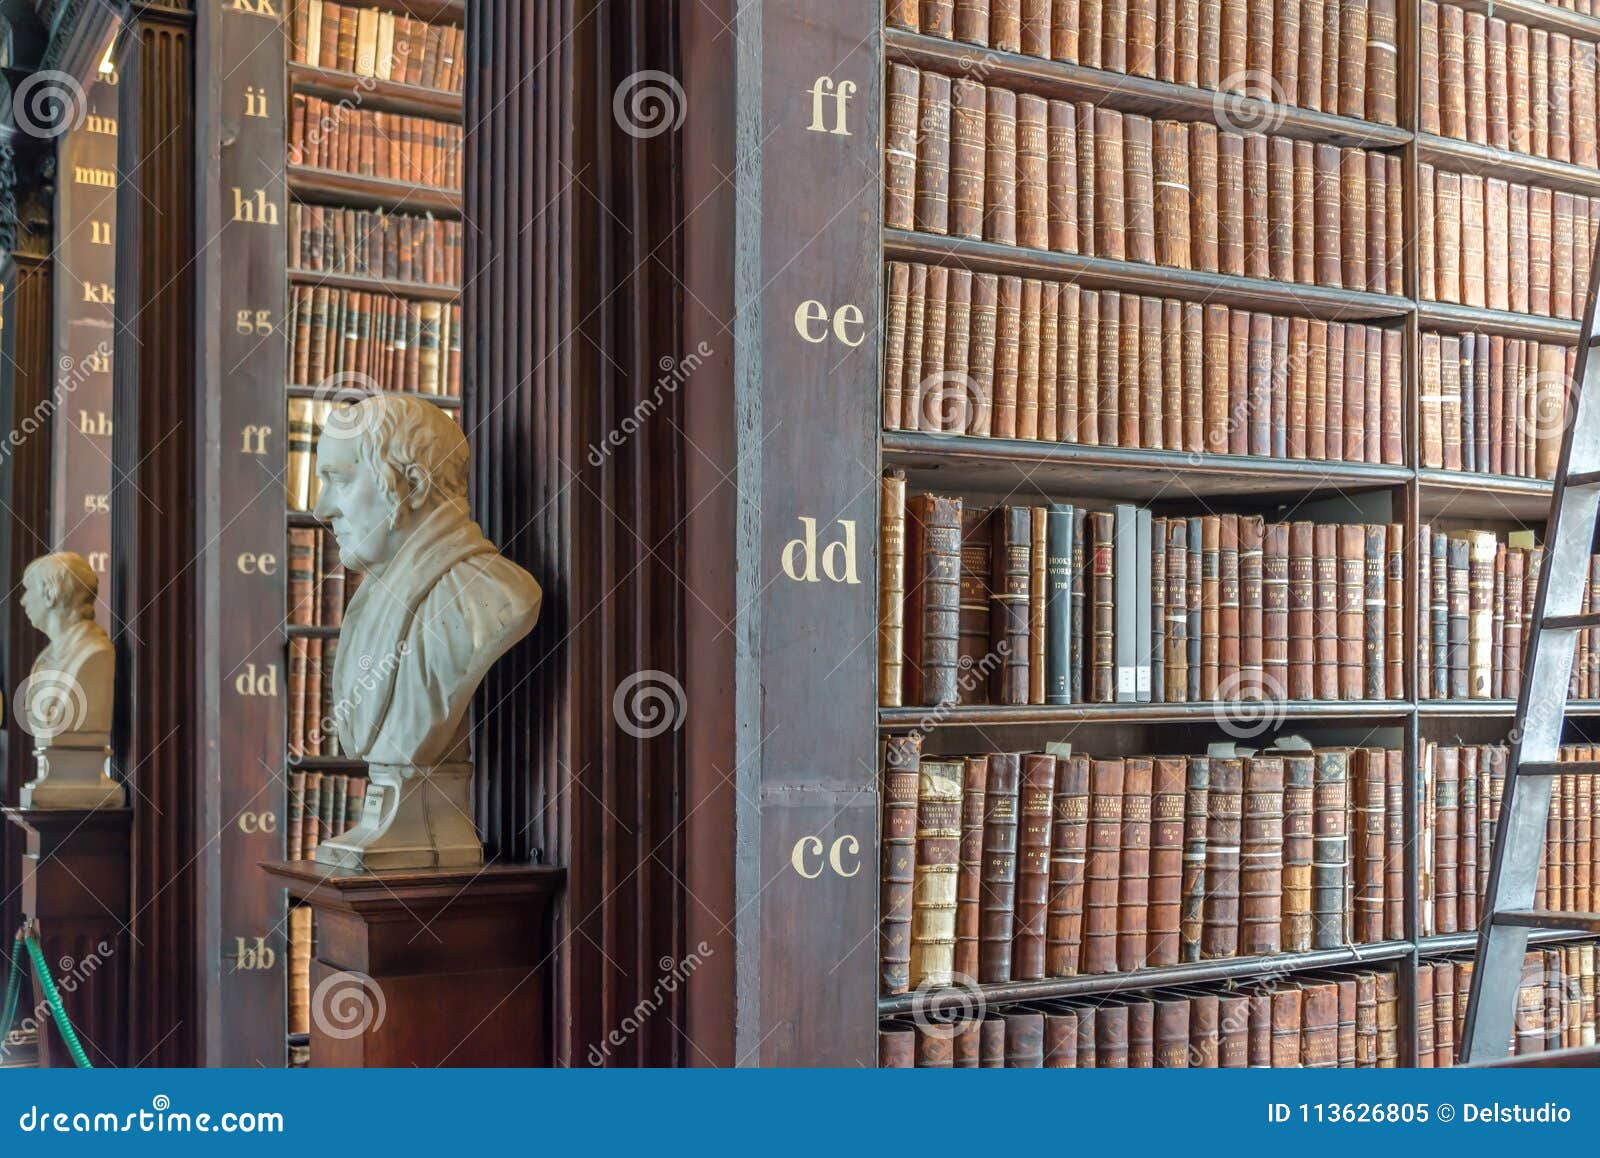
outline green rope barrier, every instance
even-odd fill
[[[20,928],[14,940],[12,956],[3,1009],[3,1020],[0,1020],[0,1044],[11,1034],[15,1022],[16,1010],[20,993],[22,973],[21,963],[24,953],[24,934]]]
[[[30,927],[25,944],[33,963],[60,1034],[78,1068],[92,1069],[93,1067],[81,1045],[62,1005],[61,1000],[39,944],[36,933]]]

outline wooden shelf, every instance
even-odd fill
[[[400,298],[456,303],[461,299],[460,287],[402,281],[357,274],[308,271],[291,269],[287,273],[291,285],[333,288],[385,295]]]
[[[987,1007],[1001,1003],[1090,996],[1208,982],[1243,981],[1280,974],[1401,960],[1413,952],[1410,941],[1394,941],[1324,950],[1209,961],[1146,969],[1125,973],[1101,974],[1001,983],[880,997],[877,1004],[881,1018],[917,1011],[936,1014],[941,1010],[959,1010],[980,998]]]
[[[1031,491],[1043,496],[1058,495],[1177,500],[1212,496],[1261,496],[1360,491],[1405,485],[1413,474],[1407,467],[1201,454],[898,431],[883,433],[884,465],[904,468],[916,486],[965,491]]]
[[[1443,517],[1467,519],[1513,520],[1522,523],[1542,523],[1547,519],[1554,485],[1545,480],[1432,469],[1417,471],[1420,491],[1420,519],[1427,521]]]
[[[1471,932],[1435,935],[1422,938],[1418,943],[1418,953],[1423,956],[1433,956],[1454,953],[1475,951],[1478,943],[1478,932]],[[1532,930],[1529,936],[1529,945],[1582,940],[1594,937],[1591,933],[1550,930]]]
[[[911,729],[925,731],[941,727],[978,726],[987,727],[1068,725],[1102,723],[1197,723],[1252,720],[1265,716],[1283,720],[1378,720],[1399,723],[1412,713],[1410,701],[1294,701],[1278,703],[1240,702],[1078,704],[1065,706],[959,705],[955,706],[879,708],[879,725],[882,730]]]
[[[289,638],[300,638],[337,639],[340,634],[341,628],[336,626],[288,624],[286,630]]]
[[[1500,18],[1531,27],[1583,37],[1592,40],[1600,40],[1600,18],[1585,15],[1536,0],[1451,0],[1452,4],[1468,13]]]
[[[1454,171],[1527,183],[1588,196],[1600,196],[1600,169],[1593,168],[1430,134],[1417,134],[1417,156],[1421,162]]]
[[[294,511],[287,511],[286,516],[287,526],[294,527],[326,528],[326,524],[319,520],[310,512]]]
[[[352,757],[334,756],[288,756],[286,762],[290,770],[306,770],[319,771],[323,770],[356,772],[365,773],[366,762]]]
[[[1425,718],[1446,718],[1479,717],[1510,718],[1516,714],[1517,700],[1500,698],[1496,699],[1451,699],[1418,701],[1417,708],[1419,715]],[[1600,716],[1600,701],[1590,700],[1568,700],[1566,713],[1570,716]]]
[[[286,177],[290,191],[299,199],[330,203],[338,206],[358,208],[377,208],[416,213],[430,212],[442,216],[460,217],[463,195],[458,191],[290,164],[286,168]]]
[[[442,23],[464,25],[466,17],[466,0],[364,0],[366,6],[401,15],[408,15],[431,24]]]
[[[403,114],[416,115],[457,124],[464,120],[464,99],[461,94],[321,68],[306,64],[290,62],[287,67],[289,80],[293,90],[337,101],[348,100],[362,107]]]
[[[891,28],[884,32],[885,56],[889,60],[957,75],[968,74],[986,84],[1010,87],[1043,96],[1076,101],[1088,101],[1123,111],[1164,118],[1254,127],[1288,137],[1347,146],[1391,148],[1408,144],[1413,134],[1406,129],[1174,83],[986,48]]]
[[[1087,287],[1175,297],[1253,310],[1286,311],[1320,319],[1374,321],[1402,319],[1413,311],[1413,303],[1397,296],[1211,273],[1164,266],[1036,250],[981,241],[899,230],[884,230],[884,252],[886,259],[952,264],[979,271],[1074,281]]]
[[[1525,314],[1438,302],[1418,302],[1415,307],[1419,324],[1423,329],[1455,333],[1475,331],[1576,345],[1582,329],[1581,322],[1541,317]]]
[[[341,386],[330,396],[326,388],[313,386],[291,385],[286,388],[287,397],[348,401],[358,395],[389,395],[416,398],[433,403],[446,410],[459,410],[463,404],[459,397],[395,390],[366,391],[354,386]]]

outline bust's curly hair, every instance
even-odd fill
[[[441,408],[423,400],[400,395],[377,394],[354,404],[335,408],[328,417],[324,428],[338,436],[354,438],[357,458],[372,468],[387,494],[398,501],[411,495],[410,475],[419,473],[431,493],[443,501],[466,499],[468,483],[469,445],[459,425]]]
[[[93,619],[98,590],[98,577],[85,559],[79,553],[67,551],[49,554],[34,560],[24,569],[23,578],[25,584],[36,577],[44,594],[52,606],[74,608],[82,619]]]

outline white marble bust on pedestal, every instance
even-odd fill
[[[364,576],[344,616],[333,675],[334,715],[341,748],[369,765],[369,786],[362,815],[351,831],[320,843],[315,859],[321,864],[370,870],[481,865],[483,850],[472,821],[467,711],[474,693],[494,661],[532,629],[538,617],[542,592],[531,575],[499,554],[467,512],[468,445],[460,427],[435,405],[412,397],[377,395],[330,414],[318,444],[317,473],[322,486],[314,514],[332,527],[342,564]]]
[[[123,806],[125,790],[111,778],[109,737],[114,693],[115,652],[107,635],[94,619],[98,579],[84,557],[72,552],[58,552],[34,560],[23,572],[22,606],[31,624],[47,636],[49,643],[35,660],[28,678],[17,690],[15,708],[26,731],[34,737],[38,777],[21,788],[20,802],[23,808],[86,809]]]

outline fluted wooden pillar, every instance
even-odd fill
[[[134,817],[133,931],[136,957],[131,980],[131,1056],[145,1065],[181,1065],[194,1061],[198,1018],[196,952],[219,950],[200,935],[193,863],[198,844],[196,695],[199,664],[195,558],[197,551],[196,416],[194,19],[193,6],[180,0],[133,0],[125,5],[119,47],[118,235],[114,372],[111,600],[118,669],[114,746],[119,767],[129,780]]]

